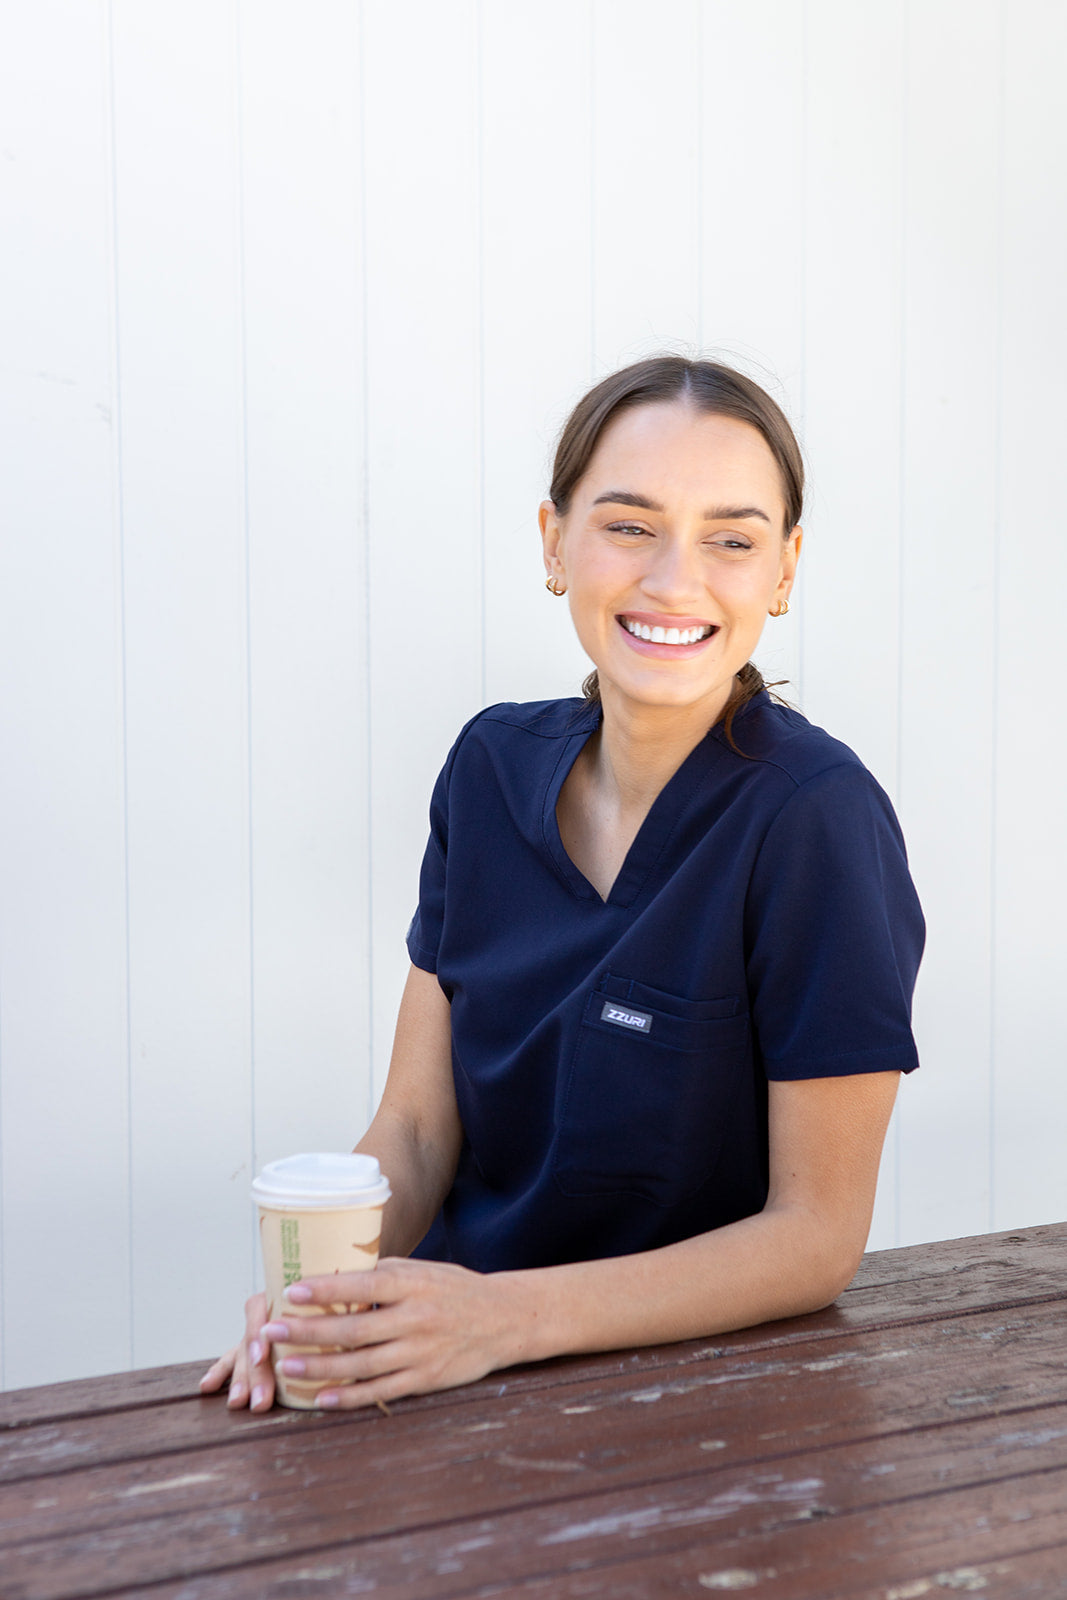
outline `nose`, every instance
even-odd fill
[[[696,601],[704,591],[698,551],[687,541],[680,538],[666,538],[657,542],[654,554],[642,581],[642,588],[649,598],[661,603],[664,607],[680,611],[686,609],[686,602]]]

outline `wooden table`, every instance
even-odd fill
[[[0,1596],[7,1600],[135,1593],[176,1600],[353,1595],[389,1600],[481,1595],[652,1597],[744,1592],[765,1600],[913,1600],[971,1593],[1021,1600],[1067,1596],[1067,1224],[868,1255],[854,1284],[830,1311],[712,1340],[560,1362],[498,1374],[464,1390],[397,1403],[391,1413],[230,1415],[222,1401],[196,1395],[201,1363],[0,1395]]]

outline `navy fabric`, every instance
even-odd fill
[[[436,975],[451,1003],[454,1077],[465,1137],[456,1180],[438,1221],[417,1252],[488,1271],[650,1250],[760,1211],[768,1194],[767,1081],[915,1068],[909,1005],[925,934],[897,820],[882,789],[848,748],[761,692],[733,720],[734,752],[718,726],[694,749],[654,802],[605,903],[569,858],[560,839],[554,810],[564,779],[600,717],[599,707],[575,700],[490,707],[463,729],[435,786],[418,908],[407,937],[411,960]]]

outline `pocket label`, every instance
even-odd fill
[[[648,1034],[652,1028],[652,1014],[625,1007],[616,1002],[609,1001],[604,1003],[600,1020],[610,1022],[633,1031],[638,1031]]]

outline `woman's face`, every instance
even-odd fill
[[[713,722],[727,705],[736,672],[750,659],[769,611],[790,594],[801,540],[799,527],[783,538],[785,511],[779,468],[761,434],[752,425],[727,417],[699,413],[683,402],[654,403],[623,412],[604,431],[565,516],[557,517],[551,501],[541,505],[541,521],[546,572],[567,587],[572,616],[581,644],[597,668],[605,707],[620,697],[633,704],[700,708]]]

